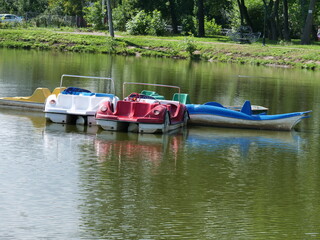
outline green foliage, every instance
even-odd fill
[[[156,36],[164,35],[166,31],[166,26],[165,22],[162,18],[160,12],[156,10],[153,11],[152,15],[147,14],[146,12],[142,10],[142,11],[138,12],[136,16],[133,17],[131,21],[129,21],[126,25],[127,32],[132,35],[147,35],[145,34],[154,35],[158,35]]]
[[[126,24],[129,18],[127,17],[127,13],[124,8],[123,8],[121,4],[120,6],[114,9],[113,9],[112,13],[113,17],[113,25],[115,30],[121,31],[125,31],[126,29]]]
[[[117,40],[111,37],[108,37],[106,41],[106,46],[107,52],[111,53],[116,51],[117,45],[118,47],[118,42],[116,41]]]
[[[0,0],[0,13],[11,13],[19,15],[23,15],[27,12],[34,12],[41,13],[45,11],[47,9],[48,5],[48,0],[28,0],[30,1],[22,0]]]
[[[215,19],[212,19],[209,21],[206,16],[205,19],[205,32],[207,36],[211,36],[220,34],[222,27],[220,25],[216,24]]]
[[[281,40],[277,43],[280,45],[285,46],[290,46],[294,44],[292,42],[288,42],[284,40]]]
[[[134,8],[130,8],[125,4],[121,5],[120,5],[112,10],[113,20],[113,24],[115,29],[119,31],[126,31],[126,24],[138,11],[138,10]]]
[[[196,45],[194,40],[193,37],[187,37],[180,43],[180,47],[189,54],[190,57],[193,56],[194,52],[197,48],[197,45]]]
[[[23,23],[16,23],[4,22],[0,22],[0,29],[12,29],[23,26]]]
[[[152,15],[149,28],[148,29],[148,34],[157,36],[161,36],[165,34],[166,32],[166,23],[163,19],[160,11],[156,10],[155,9],[152,13]]]
[[[95,2],[92,6],[88,7],[84,7],[83,12],[84,10],[84,17],[88,25],[93,27],[96,31],[97,30],[105,29],[105,26],[103,22],[104,16],[103,12],[102,11],[102,7],[100,2]]]
[[[182,26],[184,35],[194,35],[196,34],[195,19],[193,16],[189,15],[185,17],[184,18],[182,21]]]
[[[150,17],[146,12],[142,10],[143,11],[138,12],[136,16],[133,17],[131,21],[127,22],[126,27],[127,32],[132,35],[145,35],[147,34],[147,30],[151,21]]]
[[[303,27],[304,23],[301,18],[301,5],[297,3],[292,3],[288,11],[289,11],[289,23],[291,27],[290,31],[291,37],[296,38],[300,38],[301,34],[301,30]]]

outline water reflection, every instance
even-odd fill
[[[157,134],[146,134],[120,133],[104,131],[99,131],[94,142],[96,153],[100,161],[107,161],[112,157],[111,152],[116,152],[117,155],[122,156],[127,155],[134,159],[148,159],[154,163],[159,162],[163,159],[163,153],[169,151],[173,154],[187,150],[190,151],[201,151],[209,153],[229,149],[238,149],[242,156],[248,155],[249,151],[263,151],[263,148],[271,148],[278,151],[284,151],[298,153],[302,145],[306,144],[305,140],[300,136],[298,132],[267,131],[223,128],[197,127],[194,126],[187,129],[184,129],[174,133],[161,135]]]
[[[253,131],[249,130],[237,131],[233,129],[218,129],[199,127],[168,135],[147,135],[100,131],[93,140],[94,153],[98,158],[80,158],[80,183],[82,202],[79,207],[81,214],[82,229],[85,237],[104,239],[153,239],[160,236],[164,239],[178,239],[182,237],[190,239],[235,238],[244,238],[249,239],[255,236],[265,237],[265,233],[254,234],[256,228],[262,230],[261,226],[268,222],[265,217],[273,219],[274,223],[267,228],[274,237],[276,233],[275,227],[287,209],[293,207],[290,200],[296,193],[287,192],[283,195],[279,192],[283,185],[270,179],[283,179],[292,186],[298,180],[289,174],[296,169],[295,159],[299,154],[300,145],[304,143],[299,133]],[[273,214],[261,212],[266,206],[273,210]],[[283,152],[287,152],[294,159],[288,159]],[[283,200],[288,207],[282,209],[281,204]],[[295,226],[290,234],[294,234]],[[278,158],[272,158],[278,154]]]
[[[9,120],[13,118],[21,118],[21,121],[19,121],[23,124],[31,124],[35,129],[42,130],[44,127],[46,123],[43,113],[35,111],[32,111],[20,109],[21,110],[14,109],[10,109],[2,107],[0,107],[1,114],[3,114],[5,119],[8,118]],[[30,122],[28,123],[24,123],[26,122]]]
[[[103,162],[111,159],[114,152],[120,157],[123,156],[127,156],[133,159],[145,159],[157,165],[164,159],[165,153],[170,152],[172,157],[177,158],[177,153],[182,146],[185,137],[182,129],[177,130],[177,131],[166,134],[143,134],[127,133],[115,132],[101,131],[98,133],[94,143],[96,151],[99,161]]]
[[[243,156],[246,156],[251,149],[259,150],[263,150],[263,148],[272,148],[281,151],[297,152],[304,141],[298,133],[294,131],[289,132],[275,131],[248,130],[244,129],[213,128],[204,127],[195,127],[188,129],[188,137],[185,143],[191,148],[200,148],[206,151],[212,152],[230,148],[237,148]]]
[[[95,134],[98,132],[99,127],[95,125],[91,126],[87,125],[71,124],[62,124],[54,123],[47,121],[45,127],[47,133],[50,132],[56,132],[75,133],[82,133],[94,135]]]

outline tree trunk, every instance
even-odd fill
[[[174,0],[169,0],[170,13],[171,17],[172,25],[173,33],[176,34],[178,33],[178,25],[177,21],[176,12],[175,4]]]
[[[271,38],[272,40],[277,41],[278,39],[278,26],[277,22],[278,14],[279,0],[277,0],[274,2],[271,0],[269,5],[270,7],[271,14],[270,17],[270,22]]]
[[[291,41],[290,34],[289,25],[288,8],[288,4],[287,0],[283,0],[283,7],[284,23],[283,36],[285,41]]]
[[[238,3],[241,16],[241,25],[246,25],[250,26],[253,31],[255,31],[253,27],[253,25],[250,17],[248,13],[247,8],[245,4],[245,0],[241,0],[241,1],[238,0]],[[245,24],[244,22],[245,19]]]
[[[241,25],[244,25],[244,19],[242,7],[240,1],[241,0],[237,0],[238,5],[240,14],[240,17]]]
[[[203,0],[197,0],[197,10],[198,26],[198,35],[199,37],[203,37],[205,36],[204,21],[204,7]]]
[[[315,6],[316,0],[310,0],[310,2],[307,17],[305,23],[301,40],[301,44],[310,44],[311,41],[310,36],[312,32],[313,17],[313,13],[315,9]]]
[[[108,18],[108,22],[110,35],[113,39],[114,35],[113,23],[112,16],[112,11],[111,7],[110,0],[107,0],[107,4]]]

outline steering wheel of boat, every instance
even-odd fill
[[[135,102],[139,102],[141,98],[139,93],[132,93],[127,97],[128,101]]]

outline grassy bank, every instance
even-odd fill
[[[173,37],[135,36],[128,36],[122,34],[114,39],[107,37],[106,33],[93,33],[79,32],[71,30],[60,31],[53,29],[0,29],[0,47],[5,48],[31,49],[97,53],[159,57],[178,58],[185,59],[190,58],[200,60],[238,63],[245,64],[264,65],[280,67],[290,67],[320,70],[320,44],[310,45],[299,45],[294,42],[287,44],[273,44],[268,42],[266,46],[262,46],[261,42],[257,42],[253,44],[240,44],[230,41],[227,37],[221,36],[213,38]]]

